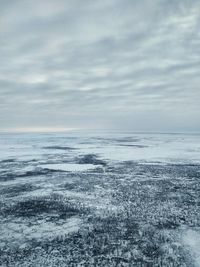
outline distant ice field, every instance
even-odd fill
[[[68,134],[15,134],[0,134],[0,145],[1,149],[0,154],[0,160],[10,159],[25,160],[36,160],[40,161],[45,160],[53,154],[55,158],[62,154],[67,156],[71,155],[74,156],[82,154],[95,154],[103,158],[108,160],[125,161],[130,160],[169,163],[177,162],[200,163],[200,135],[178,134],[109,134],[90,136],[92,135]]]

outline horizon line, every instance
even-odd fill
[[[90,129],[76,128],[68,127],[70,128],[58,127],[59,128],[45,127],[46,128],[40,127],[42,128],[28,128],[8,129],[0,129],[0,134],[35,134],[62,133],[78,132],[93,133],[98,133],[96,132],[103,133],[110,133],[135,134],[200,134],[200,131],[156,131],[158,130],[153,131],[132,130],[124,130],[126,131],[120,130],[100,129]]]

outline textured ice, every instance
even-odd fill
[[[195,260],[195,265],[196,267],[200,267],[200,231],[192,230],[193,229],[190,229],[186,230],[183,236],[183,242],[187,249],[188,249],[192,256]]]
[[[41,167],[53,170],[68,171],[75,171],[73,172],[80,171],[84,171],[96,168],[97,167],[96,165],[88,164],[75,164],[72,163],[68,164],[48,164],[40,165],[40,167]]]
[[[174,266],[195,267],[200,266],[200,208],[199,201],[200,183],[200,135],[150,134],[97,134],[93,135],[73,134],[30,134],[24,135],[0,134],[0,266],[16,267],[27,266],[60,266],[98,266],[133,266],[138,263],[142,266]]]
[[[16,245],[20,245],[20,246],[26,242],[29,242],[34,239],[37,239],[38,241],[42,239],[52,239],[56,237],[56,236],[60,236],[65,235],[71,232],[75,232],[78,231],[81,221],[79,218],[73,217],[64,221],[60,221],[60,225],[54,222],[46,221],[45,219],[32,221],[25,221],[23,222],[19,220],[17,220],[13,222],[1,222],[2,228],[7,229],[7,230],[1,233],[0,239],[0,243],[11,245],[13,244]]]

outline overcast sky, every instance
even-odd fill
[[[48,130],[77,129],[131,131],[200,131],[200,0],[194,0],[23,0],[0,0],[0,130]]]

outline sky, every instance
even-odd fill
[[[159,132],[200,132],[200,0],[194,0],[41,0],[0,0],[0,131],[51,131],[76,130],[95,130]]]

